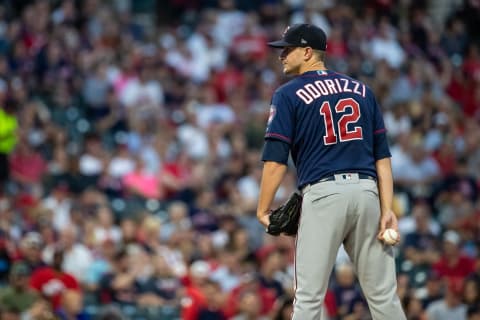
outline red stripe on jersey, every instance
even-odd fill
[[[268,137],[277,138],[281,138],[279,139],[284,140],[289,143],[291,142],[291,139],[286,136],[280,134],[274,133],[267,133],[266,135],[265,133],[265,138],[270,138]]]

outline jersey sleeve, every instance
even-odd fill
[[[282,92],[277,90],[274,94],[272,98],[270,109],[270,113],[266,129],[265,139],[273,139],[280,140],[289,144],[291,144],[293,138],[294,126],[294,116],[293,109],[288,99]]]
[[[288,161],[289,153],[289,145],[282,140],[272,139],[266,139],[262,155],[262,161],[272,161],[280,163],[287,165]]]
[[[375,160],[379,160],[384,158],[391,157],[391,155],[388,143],[387,134],[386,135],[387,130],[385,126],[382,113],[380,107],[375,99],[372,93],[371,98],[374,107],[373,111],[374,119],[374,129],[373,133],[374,143],[374,156]]]

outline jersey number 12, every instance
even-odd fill
[[[333,110],[337,113],[344,113],[337,122],[337,130],[340,142],[343,142],[353,140],[359,140],[363,139],[363,134],[361,126],[354,126],[352,131],[348,129],[348,124],[354,124],[359,120],[361,116],[359,103],[352,98],[338,100]],[[326,134],[323,136],[325,145],[337,144],[337,133],[335,132],[334,123],[331,106],[328,100],[322,103],[319,112],[323,116]]]

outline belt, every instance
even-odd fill
[[[306,186],[308,185],[312,185],[323,182],[331,181],[335,181],[336,178],[335,175],[339,175],[343,177],[343,179],[347,180],[349,179],[351,175],[357,175],[359,179],[366,179],[374,181],[376,181],[376,178],[372,176],[366,174],[356,173],[339,173],[337,174],[328,176],[303,185],[300,189],[302,189]]]

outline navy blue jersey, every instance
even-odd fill
[[[358,172],[376,177],[375,161],[390,156],[382,114],[374,96],[370,89],[364,84],[348,76],[327,70],[328,71],[310,71],[296,77],[276,90],[272,98],[270,113],[265,136],[266,139],[277,139],[289,144],[291,155],[297,169],[299,187],[336,173],[349,172]]]

